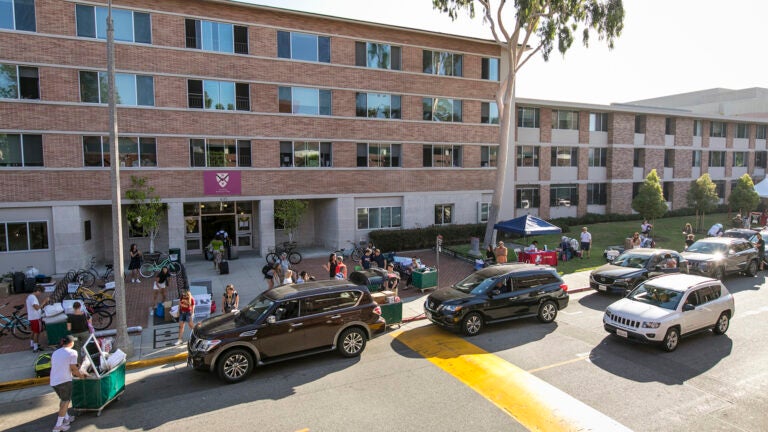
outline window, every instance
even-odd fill
[[[285,141],[280,143],[280,167],[331,167],[332,159],[332,147],[330,142],[298,142]]]
[[[645,115],[635,115],[635,133],[638,134],[644,134],[646,130],[646,119]]]
[[[85,222],[84,220],[84,241],[88,241],[91,240],[92,236],[91,222],[90,220],[86,220]]]
[[[607,205],[607,183],[588,183],[587,186],[587,205]]]
[[[434,224],[437,225],[452,224],[453,204],[439,204],[435,206],[435,215]]]
[[[401,167],[401,144],[377,144],[357,143],[357,167]]]
[[[448,122],[462,122],[462,101],[458,100],[442,98],[423,98],[423,119],[426,120]]]
[[[577,185],[571,185],[566,184],[562,185],[552,185],[550,189],[550,207],[556,207],[560,206],[565,207],[574,206],[578,205],[578,189]]]
[[[667,181],[669,182],[663,182],[662,185],[662,189],[664,200],[668,202],[672,201],[674,188],[674,184],[675,183]]]
[[[540,191],[538,186],[522,186],[517,188],[516,195],[516,208],[523,209],[532,208],[536,208],[540,207]]]
[[[247,140],[215,139],[190,139],[190,167],[251,167],[251,142]]]
[[[551,147],[551,163],[552,167],[578,167],[578,147]]]
[[[756,139],[766,139],[766,129],[767,129],[766,125],[756,125]]]
[[[8,222],[0,223],[0,252],[10,252],[34,250],[43,250],[49,248],[48,229],[48,224],[44,221],[30,221],[28,222]]]
[[[115,81],[116,103],[119,105],[134,106],[154,106],[154,84],[152,76],[117,73],[115,76]],[[80,71],[80,93],[82,102],[91,103],[101,103],[106,104],[108,100],[107,72],[84,71]]]
[[[0,0],[0,29],[27,31],[36,32],[35,9],[35,4],[34,0]]]
[[[518,127],[527,128],[540,128],[539,121],[539,108],[523,107],[518,107]]]
[[[589,129],[591,131],[597,131],[608,132],[608,113],[589,113],[589,122],[590,120]]]
[[[725,180],[713,180],[714,185],[715,183],[716,189],[716,193],[719,198],[723,199],[725,196],[725,186],[726,188]]]
[[[632,184],[632,196],[633,198],[638,195],[641,187],[643,183],[641,182],[636,182]]]
[[[356,113],[357,117],[377,118],[384,118],[401,119],[401,96],[396,95],[373,93],[357,93],[356,98]]]
[[[157,166],[157,147],[155,138],[143,138],[118,136],[118,142],[119,158],[121,167],[153,167]]]
[[[44,167],[43,154],[42,135],[12,134],[0,134],[0,167]]]
[[[295,32],[277,31],[278,57],[306,61],[330,63],[330,38],[316,35]]]
[[[498,107],[496,102],[481,102],[481,123],[486,124],[499,124],[499,116]]]
[[[109,137],[93,136],[84,136],[83,141],[84,167],[110,167],[110,160]]]
[[[675,133],[675,121],[674,119],[670,117],[666,117],[665,120],[665,134],[668,135],[674,135]]]
[[[588,166],[593,167],[607,167],[607,148],[589,148],[589,159]]]
[[[493,81],[499,81],[499,58],[482,58],[481,63],[481,79]]]
[[[736,151],[738,152],[733,152],[733,157],[732,166],[735,167],[747,167],[748,165],[748,152],[744,151]]]
[[[736,138],[749,138],[749,126],[748,124],[738,123],[736,126]]]
[[[462,155],[461,146],[447,145],[423,145],[423,167],[462,167]]]
[[[726,137],[727,133],[727,124],[724,122],[711,121],[710,126],[710,137]]]
[[[725,167],[725,158],[726,154],[725,151],[709,151],[709,167]]]
[[[498,157],[498,146],[481,146],[481,167],[496,167],[498,163],[497,159]]]
[[[423,50],[423,72],[429,74],[463,77],[462,65],[463,63],[463,55],[459,54],[455,54],[448,52],[440,52],[427,50]]]
[[[700,150],[696,150],[692,152],[692,167],[701,167],[702,151]]]
[[[539,146],[523,145],[517,145],[517,167],[539,167]]]
[[[323,90],[314,88],[294,87],[279,87],[279,112],[306,115],[320,115],[331,116],[331,90]]]
[[[766,156],[767,152],[765,151],[756,151],[755,154],[755,167],[758,168],[766,168]]]
[[[664,156],[664,167],[667,168],[674,168],[674,163],[675,151],[671,149],[665,149]]]
[[[478,221],[479,223],[483,223],[488,221],[489,212],[490,208],[490,203],[483,202],[479,202],[481,203],[478,203]]]
[[[123,9],[112,8],[112,15],[114,26],[114,40],[119,41],[152,44],[150,14]],[[107,40],[106,20],[108,15],[108,8],[77,4],[76,9],[76,18],[77,36]]]
[[[553,110],[552,115],[552,128],[555,129],[578,130],[579,126],[579,115],[578,111],[571,111]]]
[[[204,80],[188,80],[188,106],[193,109],[250,111],[250,88],[248,83],[238,83],[222,81]]]
[[[355,42],[355,50],[356,66],[372,68],[397,70],[401,70],[401,48],[387,44],[368,42]]]
[[[187,48],[229,53],[248,54],[248,31],[247,27],[209,21],[192,19],[185,19],[186,43]]]
[[[29,67],[4,64],[0,64],[0,99],[39,99],[39,82],[38,69],[35,67]]]
[[[702,120],[694,120],[693,123],[693,136],[697,136],[701,138],[703,129]]]
[[[397,228],[401,227],[401,207],[373,207],[369,208],[357,208],[357,229],[363,230],[370,229],[393,228]]]
[[[645,154],[644,149],[634,149],[633,156],[633,167],[638,168],[644,168],[645,164]]]

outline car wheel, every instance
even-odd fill
[[[711,277],[722,281],[724,278],[725,273],[722,267],[716,267],[713,271]]]
[[[252,354],[246,350],[242,349],[232,349],[219,358],[218,363],[218,374],[221,379],[228,384],[239,382],[246,378],[252,371],[254,366],[254,362]]]
[[[482,316],[478,313],[469,313],[462,321],[461,326],[463,334],[467,336],[474,336],[478,334],[483,329],[484,324]]]
[[[753,277],[757,274],[758,266],[757,261],[753,260],[751,261],[750,261],[745,272],[748,276]]]
[[[341,355],[348,358],[359,356],[363,351],[366,345],[366,336],[360,328],[353,327],[343,331],[339,337],[337,345],[338,350]]]
[[[677,347],[679,343],[679,331],[675,328],[670,328],[667,332],[664,338],[663,343],[663,349],[668,352],[674,351]]]
[[[550,301],[546,301],[539,306],[537,317],[540,322],[545,323],[549,323],[555,320],[558,313],[558,309],[554,302]]]
[[[718,335],[722,335],[725,334],[729,327],[730,320],[728,314],[724,311],[719,317],[713,329],[713,332]]]

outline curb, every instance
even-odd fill
[[[187,358],[187,353],[186,352],[175,355],[155,358],[153,359],[131,361],[126,363],[126,370],[132,370],[139,369],[166,364],[186,362]],[[5,392],[49,384],[49,377],[41,377],[37,378],[33,378],[10,381],[0,383],[0,392]]]

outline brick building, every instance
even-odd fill
[[[483,221],[494,185],[498,124],[494,96],[504,63],[497,46],[489,41],[224,1],[186,0],[121,0],[114,3],[120,163],[123,193],[130,185],[130,176],[144,177],[168,207],[155,248],[181,247],[185,256],[199,254],[218,229],[228,230],[237,249],[261,252],[288,238],[273,214],[276,199],[302,199],[310,203],[296,238],[300,244],[334,249],[366,237],[369,230]],[[0,272],[33,264],[46,274],[80,266],[86,256],[106,257],[111,249],[110,168],[106,84],[105,3],[57,0],[12,0],[0,3],[0,225]],[[518,100],[517,153],[506,162],[512,171],[501,217],[530,213],[548,217],[630,211],[628,199],[650,169],[657,168],[672,208],[684,207],[689,182],[708,171],[727,195],[729,182],[746,172],[763,178],[766,164],[766,123],[672,109],[617,105],[603,106],[534,100]],[[149,244],[126,224],[124,243]]]

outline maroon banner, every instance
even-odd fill
[[[219,196],[240,195],[241,193],[241,171],[206,171],[203,173],[204,179],[204,195],[215,195]]]

